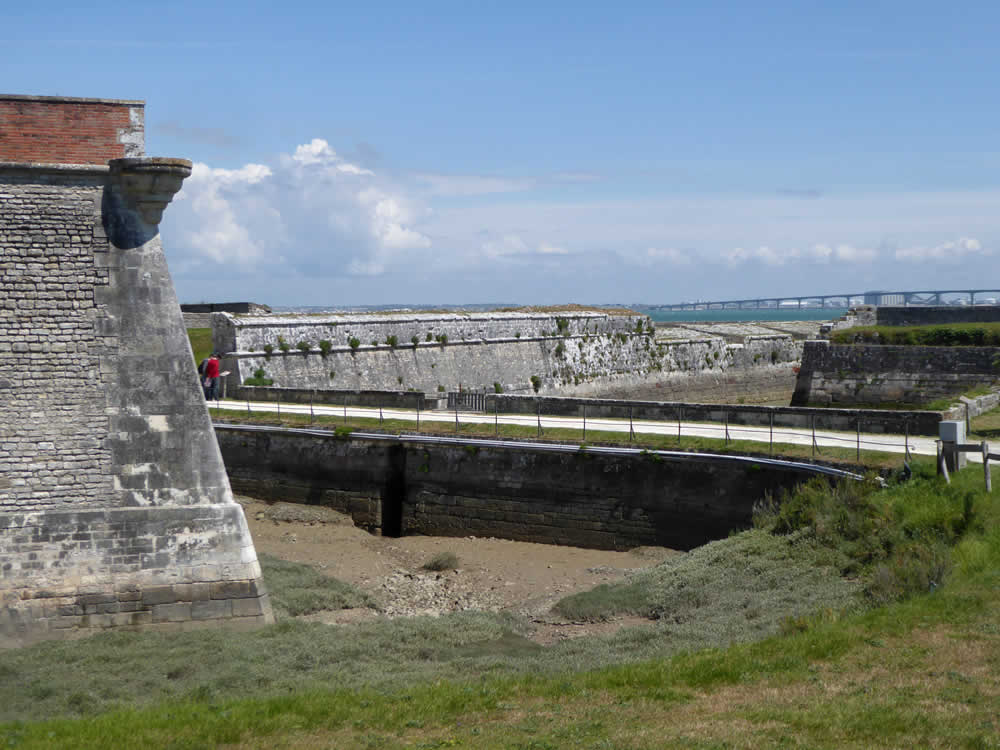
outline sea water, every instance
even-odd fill
[[[825,321],[839,318],[847,312],[847,308],[822,308],[814,307],[790,308],[776,309],[726,309],[670,311],[666,310],[642,310],[655,322],[687,322],[696,321],[700,322],[807,321]]]

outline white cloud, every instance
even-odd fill
[[[320,166],[347,174],[356,175],[375,175],[372,171],[347,162],[340,158],[324,139],[314,138],[310,143],[299,145],[292,156],[292,160],[301,166]]]
[[[525,241],[518,235],[510,234],[498,239],[489,240],[481,244],[482,251],[488,259],[499,259],[519,255],[523,255],[530,252],[529,247]]]
[[[936,260],[957,261],[966,256],[975,255],[988,256],[992,254],[990,250],[984,247],[980,241],[974,238],[963,237],[957,240],[949,241],[929,247],[915,246],[897,249],[895,253],[896,260]]]
[[[835,256],[837,260],[845,263],[863,263],[868,264],[875,260],[878,254],[874,248],[860,248],[847,244],[839,244],[835,251]]]
[[[175,244],[179,266],[193,274],[197,269],[223,265],[234,272],[284,273],[300,272],[307,276],[381,275],[399,261],[400,255],[429,248],[432,241],[414,226],[427,211],[388,180],[381,179],[371,171],[343,161],[323,138],[296,147],[292,155],[281,157],[275,165],[248,164],[238,169],[215,168],[196,163],[175,205],[167,214],[169,224],[177,226],[180,242]]]
[[[537,252],[542,255],[568,255],[569,251],[562,247],[551,244],[547,242],[541,242],[537,248]]]
[[[691,257],[683,251],[675,248],[648,248],[644,254],[640,254],[637,259],[640,264],[647,265],[653,265],[663,263],[678,266],[686,266],[692,263]]]
[[[751,262],[760,262],[770,266],[780,266],[799,257],[800,253],[796,248],[777,249],[766,245],[762,245],[753,251],[738,247],[723,253],[723,258],[731,265],[738,265]]]

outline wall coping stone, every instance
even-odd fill
[[[49,102],[56,103],[64,102],[67,103],[89,103],[119,105],[136,106],[145,106],[145,100],[133,100],[79,97],[59,96],[4,94],[0,94],[0,100]]]

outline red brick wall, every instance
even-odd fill
[[[0,95],[0,161],[77,164],[106,164],[109,159],[143,155],[143,102],[49,97],[27,97]]]

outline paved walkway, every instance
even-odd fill
[[[725,439],[728,430],[729,439],[737,440],[812,445],[814,438],[821,455],[825,446],[903,454],[908,449],[911,454],[936,456],[935,438],[885,434],[863,433],[824,431],[786,427],[774,428],[773,432],[767,427],[739,426],[698,422],[667,422],[636,420],[631,425],[636,434],[678,435],[678,429],[683,437],[702,437]],[[505,414],[495,416],[482,413],[458,411],[417,411],[401,409],[310,405],[281,403],[280,412],[317,415],[376,418],[409,421],[456,423],[509,424],[537,427],[540,423],[542,429],[555,428],[579,430],[583,441],[584,419],[576,417]],[[253,402],[224,400],[211,404],[221,409],[237,412],[276,412],[280,406],[272,402]],[[630,428],[629,420],[587,418],[586,430],[628,433]],[[981,456],[967,454],[970,461],[982,461]]]

